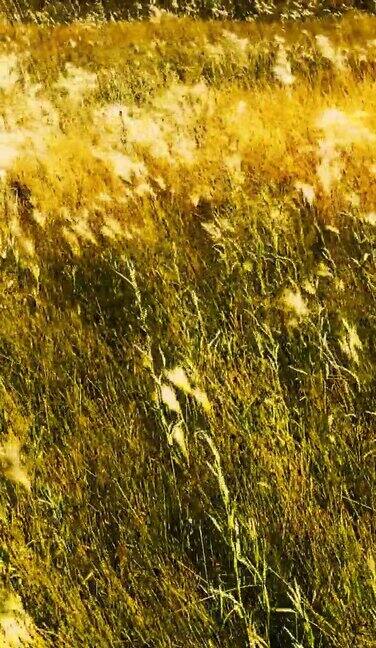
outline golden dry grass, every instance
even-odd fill
[[[302,24],[207,23],[164,16],[160,21],[136,23],[78,23],[62,26],[0,24],[0,246],[2,277],[0,287],[1,431],[0,458],[0,566],[3,582],[0,616],[0,646],[167,647],[370,647],[375,645],[375,404],[376,19],[353,14],[339,20],[313,21]]]

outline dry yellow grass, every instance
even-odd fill
[[[371,648],[375,635],[374,457],[375,400],[376,46],[374,18],[352,14],[338,20],[308,21],[303,24],[207,23],[167,16],[143,23],[78,23],[62,26],[0,24],[0,310],[1,410],[0,471],[0,565],[4,588],[0,610],[0,646],[138,647],[235,646]]]

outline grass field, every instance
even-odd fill
[[[128,23],[75,23],[63,26],[0,23],[0,430],[0,647],[25,646],[67,648],[367,648],[376,647],[375,455],[376,375],[376,18],[358,14],[301,23],[202,22],[156,13],[151,21]]]

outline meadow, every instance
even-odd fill
[[[67,24],[0,20],[0,571],[0,648],[123,648],[370,648],[376,646],[375,457],[376,369],[376,17],[352,12],[340,18],[307,19],[303,22],[204,21],[154,10],[149,21],[117,22],[88,19]]]

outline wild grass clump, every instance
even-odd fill
[[[350,14],[340,20],[308,21],[304,24],[209,22],[166,16],[155,22],[54,25],[0,23],[0,360],[0,565],[3,588],[0,595],[0,646],[257,647],[368,647],[374,646],[376,581],[374,531],[375,501],[375,370],[376,80],[375,18]]]

